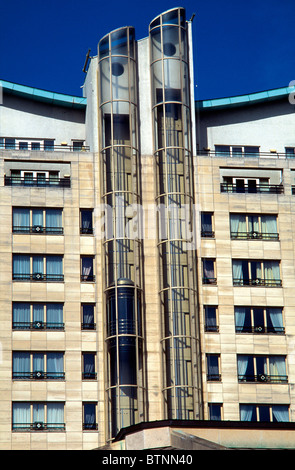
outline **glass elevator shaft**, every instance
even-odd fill
[[[141,259],[142,253],[141,241],[132,236],[128,231],[128,207],[140,202],[140,192],[138,170],[138,145],[137,74],[135,36],[133,27],[125,27],[114,31],[102,38],[98,45],[99,65],[100,100],[99,105],[100,110],[101,146],[102,201],[107,208],[109,222],[104,243],[106,326],[106,333],[107,369],[106,387],[109,429],[108,428],[109,439],[114,438],[120,429],[136,423],[144,418],[143,392],[144,388],[143,375],[142,279]]]
[[[161,230],[158,243],[160,264],[160,297],[162,321],[163,381],[163,391],[166,419],[196,419],[201,417],[201,382],[197,304],[196,257],[194,244],[187,243],[193,232],[193,208],[194,204],[193,185],[193,164],[192,157],[188,44],[188,34],[184,8],[176,8],[161,14],[152,21],[149,28],[152,95],[152,106],[154,129],[154,155],[157,171],[157,205],[161,208],[159,224]]]

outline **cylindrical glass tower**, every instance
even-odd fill
[[[184,8],[175,8],[160,15],[151,22],[149,30],[151,57],[152,106],[154,129],[154,154],[157,170],[157,204],[160,209],[160,233],[159,242],[160,274],[160,295],[162,314],[162,343],[164,368],[163,373],[163,389],[166,419],[196,419],[202,417],[201,394],[201,379],[197,303],[196,256],[194,245],[187,242],[193,232],[193,186],[189,70],[187,25]]]
[[[135,36],[133,27],[125,27],[114,31],[102,38],[98,45],[100,97],[100,106],[102,197],[103,203],[108,209],[108,225],[104,242],[105,270],[106,333],[107,369],[106,387],[109,429],[109,438],[114,438],[120,428],[134,424],[144,419],[144,407],[142,314],[142,295],[141,242],[128,233],[127,207],[140,202],[140,193],[138,172],[137,79]]]

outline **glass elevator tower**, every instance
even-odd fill
[[[159,259],[160,263],[160,293],[162,324],[163,378],[163,390],[166,418],[171,419],[197,419],[202,417],[199,340],[197,305],[196,256],[193,244],[188,243],[188,233],[193,233],[193,183],[190,91],[188,45],[188,26],[183,8],[176,8],[161,14],[152,21],[149,28],[152,99],[152,108],[154,128],[154,154],[157,170],[157,205],[163,209],[160,215]]]
[[[139,155],[138,142],[137,74],[135,34],[133,27],[124,27],[110,33],[101,39],[98,46],[99,100],[101,136],[100,134],[102,189],[102,199],[108,213],[108,226],[104,243],[106,326],[105,336],[106,340],[107,361],[106,368],[107,372],[106,385],[107,402],[108,406],[109,438],[114,438],[120,428],[134,424],[144,419],[144,411],[142,299],[141,241],[132,236],[128,231],[128,206],[140,203],[140,192],[138,170],[138,161]]]

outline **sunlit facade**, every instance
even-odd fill
[[[192,26],[181,6],[162,13],[147,23],[147,37],[137,40],[134,26],[120,27],[98,39],[97,54],[86,59],[83,97],[69,96],[2,81],[3,101],[0,106],[0,322],[0,448],[27,450],[109,449],[114,450],[155,449],[286,448],[295,447],[294,345],[295,337],[294,204],[295,173],[294,106],[287,88],[229,98],[195,101]]]

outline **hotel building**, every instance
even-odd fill
[[[136,41],[134,28],[127,26],[111,32],[98,41],[97,55],[86,58],[83,97],[74,97],[2,81],[3,102],[0,108],[0,417],[0,448],[29,450],[203,448],[294,448],[295,444],[295,210],[295,110],[290,87],[217,100],[195,101],[193,69],[192,28],[182,7],[164,12],[150,22],[147,37]]]

